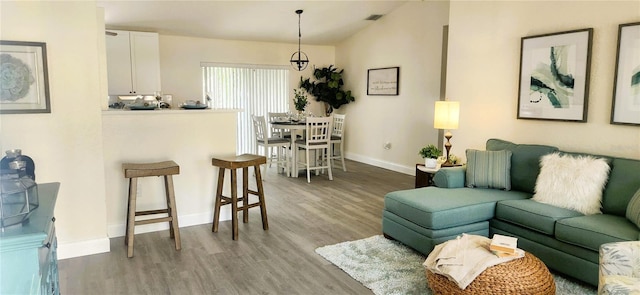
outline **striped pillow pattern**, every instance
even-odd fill
[[[508,150],[492,151],[483,151],[468,149],[466,152],[467,163],[466,178],[467,187],[490,188],[510,190],[511,186],[510,172],[511,166],[511,160],[512,152]]]
[[[626,212],[626,218],[632,222],[640,229],[640,189],[638,189],[632,198],[628,205]]]

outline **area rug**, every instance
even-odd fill
[[[372,290],[374,294],[432,294],[427,284],[425,276],[425,270],[421,263],[427,258],[396,241],[387,239],[380,235],[369,238],[341,243],[318,248],[314,251],[344,271],[366,287]],[[579,295],[596,294],[597,290],[591,286],[566,279],[559,275],[553,274],[556,284],[556,294]]]

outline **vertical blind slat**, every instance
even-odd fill
[[[216,66],[209,65],[202,66],[203,84],[203,98],[207,95],[212,99],[213,108],[237,108],[245,110],[238,115],[237,153],[255,153],[255,138],[252,128],[251,115],[266,116],[268,112],[285,112],[289,111],[288,91],[289,87],[288,82],[289,71],[287,68],[259,67],[260,66],[250,67]]]

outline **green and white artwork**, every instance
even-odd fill
[[[633,23],[629,24],[623,24],[619,26],[618,48],[614,89],[611,119],[611,124],[619,124],[640,125],[640,23]]]
[[[549,103],[553,108],[566,108],[570,107],[570,101],[573,97],[575,80],[574,78],[575,68],[575,45],[568,45],[564,46],[557,46],[546,49],[537,49],[533,51],[534,58],[539,60],[537,66],[531,73],[530,96],[530,103]]]
[[[521,47],[520,84],[518,100],[518,119],[536,119],[585,122],[587,113],[586,109],[588,104],[588,90],[592,29],[579,30],[527,37],[523,37]]]

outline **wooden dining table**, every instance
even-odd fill
[[[296,164],[297,156],[297,150],[295,146],[295,142],[298,134],[302,135],[302,134],[306,128],[306,121],[293,121],[289,120],[287,121],[274,121],[270,122],[272,127],[278,129],[286,129],[291,130],[290,145],[291,143],[291,154],[289,166],[290,167],[289,172],[289,177],[296,177],[298,176]]]

